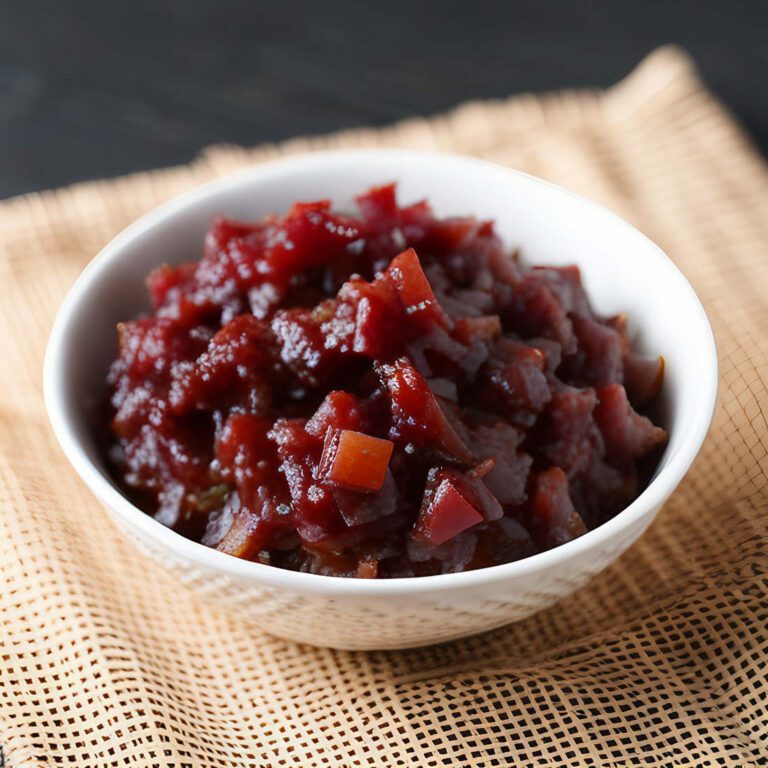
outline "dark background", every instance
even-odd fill
[[[610,2],[545,1],[403,2],[260,2],[112,0],[0,0],[0,197],[81,180],[188,161],[205,145],[216,142],[250,144],[355,126],[385,124],[410,115],[443,111],[464,100],[575,86],[606,86],[620,79],[652,49],[672,41],[690,50],[710,87],[736,113],[764,151],[768,149],[768,0],[742,2],[617,0]]]

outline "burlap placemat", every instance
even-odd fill
[[[0,338],[3,370],[0,379],[0,740],[10,766],[364,766],[375,765],[752,766],[764,764],[768,753],[766,531],[768,512],[768,173],[738,127],[701,85],[684,54],[667,48],[654,54],[624,82],[604,93],[570,93],[464,105],[446,116],[408,121],[384,131],[362,131],[256,149],[214,148],[193,165],[15,199],[0,205]],[[647,534],[618,563],[566,602],[517,625],[469,640],[417,651],[367,654],[312,649],[271,638],[196,603],[120,535],[66,463],[49,430],[41,398],[41,365],[46,338],[61,298],[83,266],[113,235],[145,210],[199,182],[273,155],[350,144],[425,147],[476,154],[532,172],[603,202],[637,224],[671,254],[701,295],[715,328],[722,367],[720,403],[711,435],[693,470]]]

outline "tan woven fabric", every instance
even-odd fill
[[[406,766],[518,765],[523,766],[758,766],[768,761],[766,527],[768,520],[768,173],[737,126],[698,81],[683,53],[667,48],[655,54],[624,82],[605,93],[571,93],[465,105],[445,116],[409,121],[384,131],[360,131],[259,149],[213,148],[193,165],[30,196],[0,204],[0,741],[11,766]],[[571,599],[518,625],[435,649],[371,654],[318,650],[271,638],[197,604],[120,535],[66,463],[49,430],[40,394],[43,349],[58,303],[81,268],[114,234],[151,206],[206,179],[280,153],[349,145],[428,147],[476,154],[532,172],[604,202],[637,224],[669,252],[699,291],[715,328],[722,366],[720,403],[710,438],[690,474],[648,533],[618,563]]]

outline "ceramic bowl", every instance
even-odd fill
[[[307,155],[266,163],[195,189],[144,216],[109,243],[84,270],[63,303],[50,338],[45,365],[45,398],[52,426],[71,464],[122,529],[148,554],[178,576],[179,589],[186,589],[270,633],[314,645],[354,649],[382,649],[425,645],[473,634],[519,620],[565,598],[612,562],[642,534],[688,470],[708,430],[716,395],[717,369],[716,352],[708,319],[692,288],[668,257],[651,241],[613,213],[585,199],[536,178],[474,159],[440,154],[387,150],[359,150]],[[510,248],[519,248],[525,261],[544,264],[577,264],[597,311],[608,314],[626,311],[638,350],[663,355],[668,364],[657,416],[670,432],[670,441],[651,483],[632,504],[603,526],[567,544],[517,562],[464,573],[388,580],[345,579],[288,571],[232,557],[186,539],[149,517],[125,498],[111,480],[89,424],[89,409],[103,394],[105,371],[116,354],[115,324],[149,308],[143,277],[155,266],[197,258],[205,232],[216,213],[248,219],[286,210],[293,201],[330,198],[337,209],[350,209],[356,193],[391,180],[397,181],[401,204],[427,197],[439,215],[470,215],[495,219],[498,233]]]

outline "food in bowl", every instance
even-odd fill
[[[207,235],[200,261],[156,268],[147,279],[154,313],[118,325],[119,355],[109,371],[109,454],[117,481],[138,507],[188,537],[235,556],[290,569],[327,575],[388,578],[456,572],[514,561],[572,540],[616,515],[641,491],[668,436],[643,413],[661,387],[665,362],[632,351],[624,316],[602,317],[593,311],[576,267],[529,267],[502,245],[491,222],[469,218],[436,218],[427,202],[398,207],[393,184],[360,195],[357,215],[333,212],[329,202],[296,203],[286,216],[247,222],[218,218]]]

